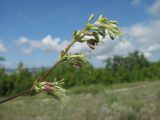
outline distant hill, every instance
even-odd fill
[[[41,67],[37,68],[27,68],[30,72],[34,72],[39,71],[46,69],[49,69],[49,67]],[[17,69],[15,68],[5,68],[5,70],[7,74],[11,74],[17,72]]]
[[[5,70],[7,74],[11,74],[16,72],[18,70],[13,68],[13,69],[10,68],[6,68]]]

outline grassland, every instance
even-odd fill
[[[66,101],[63,106],[51,97],[41,94],[34,96],[30,96],[20,97],[7,103],[1,104],[0,107],[0,120],[160,120],[160,81],[154,81],[150,82],[142,82],[126,84],[122,84],[110,86],[106,87],[97,85],[98,86],[79,87],[68,90]]]

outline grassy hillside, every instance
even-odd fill
[[[157,120],[160,118],[160,81],[155,81],[151,82],[141,82],[137,83],[125,84],[114,85],[109,87],[97,86],[83,87],[75,88],[68,90],[68,96],[64,105],[61,105],[51,97],[49,98],[44,95],[45,94],[40,94],[36,96],[30,96],[20,97],[14,100],[4,104],[0,105],[0,120],[76,120],[133,120],[148,120],[152,119]]]

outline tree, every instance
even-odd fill
[[[5,58],[1,56],[0,57],[0,61],[5,61]]]
[[[117,55],[112,58],[109,58],[103,62],[107,63],[106,64],[106,68],[111,68],[115,71],[117,71],[120,66],[124,66],[127,70],[140,69],[144,67],[148,67],[150,64],[150,62],[146,59],[148,58],[145,58],[144,54],[139,52],[140,51],[134,51],[133,53],[129,53],[129,55],[125,57],[119,56],[117,56]]]
[[[5,69],[2,65],[1,62],[5,61],[5,58],[0,56],[0,76],[1,76],[5,73]]]

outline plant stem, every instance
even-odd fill
[[[1,101],[0,102],[1,105],[3,103],[9,101],[17,97],[30,93],[35,89],[32,88],[30,89],[28,89],[22,92],[18,93],[15,95],[7,98]]]
[[[47,71],[44,75],[37,79],[37,81],[43,81],[41,80],[45,81],[48,76],[53,70],[53,68],[54,70],[56,66],[60,64],[63,60],[57,60],[57,62]],[[69,44],[68,44],[64,50],[64,54],[66,54],[73,45],[75,42],[73,41]]]
[[[33,86],[32,88],[26,90],[22,92],[18,93],[15,95],[7,98],[1,101],[0,102],[1,105],[3,103],[9,101],[17,97],[22,96],[33,91],[34,90]],[[57,62],[43,75],[36,80],[37,81],[43,81],[41,80],[45,81],[46,79],[53,70],[53,68],[54,70],[56,66],[60,64],[63,60],[57,60]],[[73,41],[69,44],[68,44],[64,50],[64,54],[66,54],[73,45],[75,42],[76,41]]]
[[[64,50],[64,54],[66,54],[73,45],[75,42],[76,41],[73,41],[69,44],[68,44]]]

